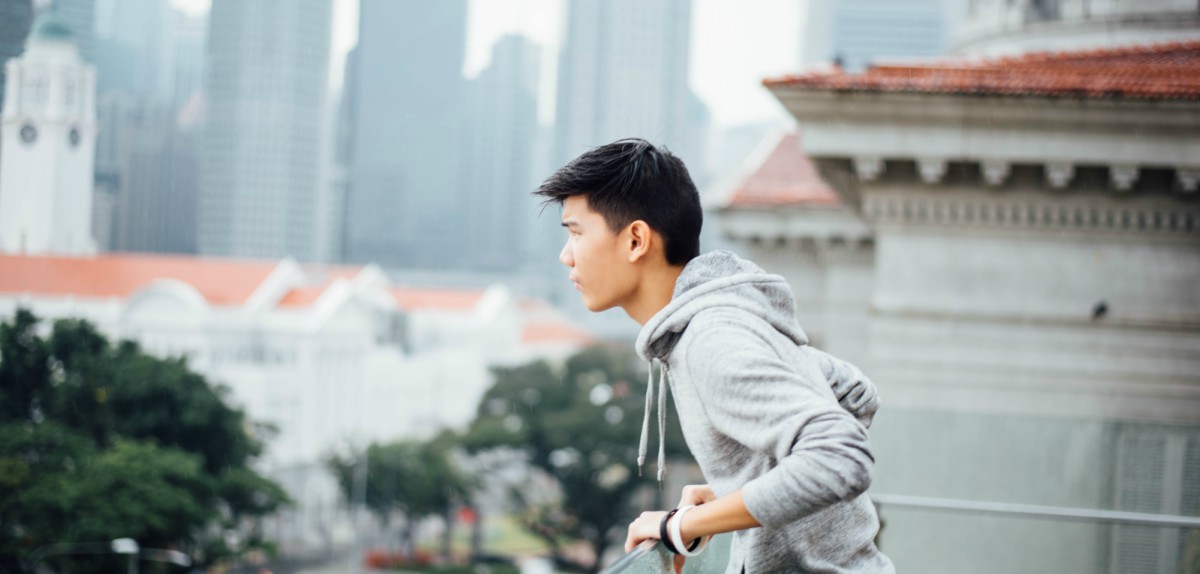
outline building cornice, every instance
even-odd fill
[[[1126,197],[1150,190],[1181,196],[1194,196],[1200,188],[1200,115],[1200,102],[1112,100],[876,92],[840,92],[829,90],[795,89],[784,86],[771,88],[805,129],[807,150],[824,179],[834,187],[843,202],[860,210],[864,188],[886,187],[890,183],[917,182],[932,189],[966,178],[970,184],[1003,192],[1013,188],[1014,173],[1038,173],[1034,187],[1051,194],[1083,188]]]

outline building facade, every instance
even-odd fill
[[[360,7],[359,42],[353,54],[356,61],[347,67],[346,95],[352,108],[344,248],[349,262],[374,261],[389,267],[451,268],[462,267],[466,248],[460,174],[465,82],[462,76],[467,20],[466,0],[427,2],[411,0],[365,0]]]
[[[467,266],[472,269],[513,272],[530,259],[531,238],[527,236],[537,203],[530,193],[538,184],[533,173],[535,140],[538,132],[538,112],[539,50],[524,37],[510,35],[500,39],[493,48],[491,64],[470,81],[468,118],[466,124],[463,161],[472,168],[464,171],[462,187],[465,199],[462,209],[466,210]]]
[[[1113,0],[1101,2],[1089,0],[973,0],[967,4],[966,14],[952,40],[954,53],[968,55],[1007,55],[1036,51],[1111,47],[1196,39],[1200,23],[1200,7],[1188,0]]]
[[[1194,42],[904,66],[876,66],[863,73],[808,74],[769,81],[768,85],[804,129],[804,149],[837,201],[811,193],[734,193],[723,209],[724,230],[796,286],[799,318],[823,347],[859,362],[878,384],[885,405],[871,431],[877,462],[872,493],[973,503],[1004,503],[1194,516],[1200,513],[1200,322],[1200,303],[1191,286],[1200,279],[1197,191],[1200,44]],[[1120,523],[1051,520],[894,506],[883,503],[881,544],[900,569],[925,572],[1087,571],[1092,572],[1178,572],[1196,568],[1197,541],[1179,529]]]
[[[201,162],[202,172],[198,214],[198,252],[218,256],[312,259],[316,246],[319,164],[330,39],[331,0],[251,1],[216,0],[209,15],[207,104],[206,123]]]
[[[846,69],[857,71],[878,60],[930,58],[942,55],[946,51],[948,36],[948,16],[953,12],[948,5],[956,0],[914,0],[903,2],[892,2],[885,0],[808,0],[801,60],[806,67],[826,63],[836,62]]]
[[[593,147],[626,137],[640,137],[657,144],[665,144],[686,162],[698,163],[703,149],[703,133],[695,132],[699,102],[692,93],[688,81],[691,21],[691,0],[656,0],[648,3],[631,0],[575,0],[568,4],[567,31],[559,68],[556,114],[555,165],[561,165]]]
[[[8,82],[0,125],[0,136],[4,153],[0,158],[0,252],[85,254],[96,251],[92,233],[92,176],[96,133],[94,68],[81,59],[73,34],[63,21],[52,15],[41,18],[31,36],[24,56],[7,61],[6,68]]]

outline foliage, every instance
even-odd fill
[[[365,484],[365,505],[386,524],[394,513],[398,511],[413,519],[436,515],[445,515],[465,500],[471,487],[470,479],[453,462],[448,444],[438,440],[428,442],[402,441],[370,444],[366,449],[367,473]],[[354,455],[334,455],[329,461],[329,466],[337,478],[340,489],[347,500],[353,501],[357,498],[355,486],[357,459]]]
[[[654,485],[655,444],[652,439],[645,477],[639,477],[636,462],[646,390],[645,372],[634,354],[597,345],[569,358],[561,371],[542,361],[493,371],[497,383],[485,394],[471,427],[462,438],[464,446],[474,452],[497,448],[515,448],[524,452],[530,464],[553,479],[562,491],[561,500],[549,503],[538,499],[538,493],[523,487],[512,489],[515,502],[525,509],[521,524],[550,545],[557,559],[563,566],[594,570],[596,566],[572,565],[561,559],[558,549],[566,540],[587,540],[598,557],[618,537],[623,540],[623,527],[637,514],[630,506],[632,496],[642,487]],[[687,454],[675,416],[669,416],[667,451],[670,457]]]
[[[262,448],[243,412],[225,403],[225,390],[212,386],[181,359],[159,359],[143,353],[135,343],[123,342],[114,347],[87,321],[57,320],[47,338],[39,337],[37,317],[21,309],[10,322],[0,323],[0,489],[6,494],[0,498],[0,570],[19,571],[29,566],[21,561],[37,548],[50,543],[105,541],[124,537],[133,538],[143,547],[169,547],[192,551],[198,559],[200,549],[210,549],[200,564],[218,557],[213,533],[272,512],[288,501],[281,487],[257,474],[249,467]]]

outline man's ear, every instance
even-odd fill
[[[626,241],[629,249],[628,255],[630,263],[635,263],[640,259],[648,255],[653,244],[654,239],[650,227],[643,220],[636,220],[627,227]]]

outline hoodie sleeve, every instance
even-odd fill
[[[776,527],[791,523],[836,503],[856,497],[868,488],[873,461],[865,426],[838,404],[819,360],[791,366],[779,357],[767,337],[775,331],[767,324],[746,323],[743,317],[710,316],[708,321],[694,321],[689,330],[698,327],[698,334],[686,349],[684,366],[689,380],[695,385],[710,421],[718,432],[777,461],[772,469],[743,485],[742,493],[749,512],[764,526]]]
[[[832,391],[839,404],[868,429],[879,407],[879,400],[875,385],[863,372],[851,363],[841,360],[813,347],[805,347],[806,351],[811,355],[820,367],[830,385]]]

